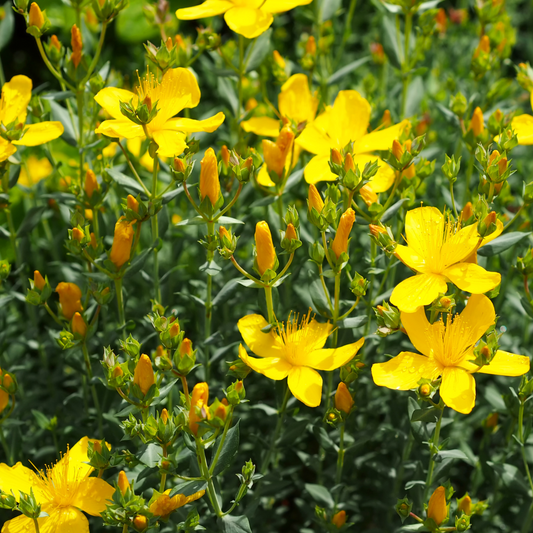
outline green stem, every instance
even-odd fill
[[[6,456],[6,461],[10,464],[14,463],[13,462],[10,449],[6,439],[3,430],[3,428],[0,424],[0,441],[4,450],[4,452]]]
[[[206,340],[211,336],[212,308],[213,308],[212,301],[212,275],[207,274],[207,291],[205,307],[205,322],[204,339]],[[210,351],[208,345],[204,345],[205,359],[205,377],[207,382],[209,381],[210,367]],[[215,227],[214,222],[207,222],[207,241],[209,246],[211,246],[215,239]],[[214,250],[207,249],[207,261],[208,265],[214,260]]]
[[[160,286],[158,253],[159,251],[159,244],[156,244],[154,251],[154,264],[153,268],[154,270],[153,274],[154,278],[154,297],[157,303],[162,303],[161,290]],[[159,161],[157,155],[154,158],[154,163],[152,179],[152,191],[151,198],[153,202],[157,199],[158,171]],[[154,242],[159,240],[159,233],[158,218],[157,214],[154,214],[151,219],[152,233],[152,240]]]
[[[121,331],[121,336],[124,341],[126,339],[125,322],[125,313],[123,297],[122,282],[122,278],[116,278],[115,281],[115,286],[117,301],[118,312],[119,318],[119,327]]]
[[[423,501],[425,502],[428,497],[432,482],[435,463],[435,450],[438,446],[439,443],[441,426],[444,410],[444,406],[441,402],[438,407],[440,411],[439,417],[436,425],[433,437],[431,441],[430,456],[425,486],[424,495]]]
[[[11,212],[9,208],[5,210],[10,236],[10,240],[13,250],[15,261],[17,268],[20,266],[19,261],[19,254],[17,241],[17,237]]]
[[[469,200],[470,192],[470,183],[474,168],[474,162],[475,162],[473,153],[471,153],[470,156],[467,169],[465,180],[465,192],[463,202],[463,206],[466,205],[468,198]]]
[[[347,16],[346,16],[344,29],[343,36],[340,48],[338,52],[337,62],[336,66],[338,66],[343,59],[343,56],[346,44],[351,32],[351,26],[357,3],[357,0],[351,0]]]
[[[43,302],[45,303],[43,304],[45,308],[49,314],[54,320],[62,329],[64,325],[54,312],[52,310],[49,306],[47,302]]]
[[[533,482],[528,464],[527,457],[525,449],[525,445],[523,428],[523,424],[525,403],[522,401],[520,401],[518,421],[518,438],[519,436],[521,454],[526,474],[529,484],[531,491],[533,497]],[[526,533],[530,530],[530,526],[533,519],[533,502],[532,502],[528,513],[526,516],[522,529],[522,533]]]
[[[40,532],[38,522],[38,520],[34,518],[33,520],[35,528],[36,533],[39,533]]]
[[[339,449],[338,454],[337,460],[336,471],[335,484],[339,485],[341,481],[344,463],[345,448],[344,447],[345,421],[343,420],[341,424],[340,431]],[[335,508],[339,500],[340,495],[340,491],[337,490],[335,498]]]
[[[47,57],[41,42],[40,38],[36,38],[36,42],[41,56],[47,67],[55,78],[63,85],[69,88],[72,92],[76,92],[76,88],[71,84],[64,80],[60,73],[55,69]]]
[[[233,407],[228,415],[223,433],[221,437],[221,440],[214,457],[210,468],[209,469],[209,474],[212,475],[215,467],[218,461],[224,445],[228,431],[231,426],[233,415]]]
[[[84,92],[83,87],[78,90],[76,96],[77,100],[78,116],[78,139],[79,161],[79,179],[80,187],[83,188],[84,180],[84,174],[83,170],[84,162],[84,141],[83,137],[84,133]]]
[[[402,65],[402,85],[403,83],[402,92],[401,115],[402,120],[405,116],[408,88],[410,81],[410,76],[408,73],[410,69],[409,55],[410,49],[410,39],[412,28],[413,14],[410,10],[406,15],[404,33],[404,61]]]
[[[100,36],[95,55],[90,65],[86,75],[81,83],[82,87],[88,81],[98,62],[104,43],[107,27],[107,21],[103,21]]]
[[[166,479],[167,475],[164,472],[161,476],[161,481],[160,485],[159,492],[162,493],[165,491]],[[168,457],[167,445],[163,445],[165,446],[162,446],[163,456],[164,458]]]
[[[276,320],[274,310],[272,292],[272,287],[270,286],[265,286],[264,291],[265,289],[265,294],[268,316],[269,325],[270,324],[274,324],[275,320]]]
[[[510,221],[504,226],[503,230],[504,232],[517,220],[525,206],[525,204],[522,204],[522,205]]]
[[[325,294],[332,317],[333,315],[333,305],[325,282],[322,265],[318,265],[319,275],[321,282],[324,294]]]
[[[243,89],[244,67],[244,37],[241,35],[239,35],[239,69],[238,92],[238,115],[236,118],[238,121],[242,115],[243,107]],[[239,126],[239,131],[241,129]]]
[[[132,163],[126,150],[121,143],[120,140],[117,140],[117,143],[121,149],[131,170],[135,177],[138,182],[142,187],[147,196],[150,197],[150,192],[140,177]]]
[[[285,395],[281,406],[278,412],[278,421],[274,432],[272,435],[269,448],[261,466],[260,471],[261,474],[265,475],[268,471],[269,466],[276,452],[276,446],[283,424],[286,412],[286,408],[290,397],[290,390],[286,383],[286,388]]]
[[[128,524],[124,524],[122,531],[122,533],[128,533],[129,528]]]
[[[217,496],[213,481],[208,469],[207,462],[203,445],[202,439],[196,439],[197,455],[200,471],[204,479],[207,483],[207,490],[208,496],[217,517],[221,517],[223,513],[220,507]]]
[[[453,184],[450,180],[450,190],[452,205],[454,212],[456,218],[458,215],[458,213],[456,207],[454,196],[454,191]]]
[[[1,56],[0,59],[0,86],[3,86],[6,82],[5,76],[1,59]]]
[[[103,430],[102,415],[98,395],[94,384],[91,383],[91,391],[95,408],[97,412],[97,416],[100,436],[100,438],[103,438]],[[89,381],[92,381],[93,375],[92,368],[88,351],[85,338],[82,343],[82,350],[88,375]]]

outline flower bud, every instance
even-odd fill
[[[284,69],[285,69],[286,65],[286,63],[282,56],[281,56],[277,50],[274,50],[273,55],[273,57],[274,61],[279,68]]]
[[[71,32],[71,42],[72,54],[71,59],[73,64],[76,69],[81,61],[82,53],[82,48],[83,46],[81,33],[79,29],[76,25],[73,25]]]
[[[313,208],[320,213],[321,213],[324,207],[324,203],[321,196],[319,192],[314,184],[310,184],[309,188],[308,201],[309,210],[311,211]]]
[[[127,200],[127,206],[128,208],[136,213],[138,213],[139,206],[139,202],[131,195],[128,195]]]
[[[355,221],[355,212],[350,207],[342,214],[336,234],[331,247],[338,260],[342,253],[348,253],[348,241],[352,227]]]
[[[349,414],[354,404],[352,396],[344,382],[340,382],[338,386],[337,390],[335,394],[335,408],[340,411]]]
[[[41,291],[43,290],[46,284],[45,280],[42,276],[38,270],[37,270],[35,271],[34,272],[34,287]]]
[[[119,366],[118,366],[114,368],[112,374],[113,378],[117,378],[123,376],[124,373],[123,372],[122,368]]]
[[[285,235],[285,239],[290,240],[288,241],[294,240],[298,240],[298,236],[294,227],[293,224],[289,223],[286,230]]]
[[[168,412],[166,408],[164,408],[161,413],[161,415],[160,417],[164,424],[166,425],[168,421],[169,416]]]
[[[140,389],[144,395],[146,395],[151,386],[155,384],[155,379],[151,361],[148,355],[142,354],[135,368],[133,381]]]
[[[84,239],[85,235],[83,231],[82,231],[78,228],[73,228],[72,233],[72,239],[77,241],[80,242]]]
[[[458,505],[457,506],[457,511],[463,513],[467,515],[471,515],[472,513],[472,501],[470,497],[467,492],[463,498],[457,500]]]
[[[339,530],[346,522],[347,517],[346,516],[346,511],[342,510],[338,512],[332,517],[332,524],[336,526]]]
[[[280,177],[283,175],[287,157],[291,149],[294,138],[294,134],[289,126],[284,126],[280,132],[278,137],[275,143],[266,139],[262,141],[263,152],[265,163],[269,171],[276,173]]]
[[[428,518],[432,518],[435,523],[438,527],[444,521],[448,513],[446,502],[446,490],[444,486],[439,486],[433,493],[429,501],[427,513]]]
[[[271,235],[270,229],[266,221],[257,222],[255,234],[256,254],[257,267],[261,276],[268,270],[274,270],[277,262],[277,258]]]
[[[92,198],[94,192],[99,190],[99,185],[95,173],[89,168],[86,173],[84,185],[84,190],[88,198]]]
[[[120,471],[118,477],[118,487],[120,491],[123,496],[126,494],[127,490],[131,488],[127,477],[124,471]]]
[[[115,226],[114,238],[111,250],[109,256],[110,261],[119,269],[127,262],[130,260],[131,250],[134,233],[132,223],[127,221],[125,217],[121,217],[117,222]]]
[[[71,326],[73,335],[84,338],[87,332],[87,325],[79,312],[76,312],[73,317]]]
[[[230,163],[230,152],[227,146],[223,145],[221,149],[221,159],[224,166],[227,169]]]
[[[187,166],[184,160],[180,158],[176,157],[175,159],[174,157],[174,169],[178,172],[184,173],[187,169]]]
[[[347,153],[345,157],[344,166],[344,170],[347,172],[351,170],[351,171],[355,171],[355,166],[352,155],[351,153]]]
[[[399,143],[397,139],[393,140],[392,149],[392,154],[396,157],[397,161],[401,159],[403,154],[404,154],[404,150],[400,143]]]
[[[215,152],[211,147],[205,153],[204,157],[201,162],[201,167],[200,180],[199,185],[201,202],[207,196],[212,206],[215,206],[220,196],[220,185],[218,169],[218,164]]]
[[[202,409],[203,407],[207,407],[209,396],[209,391],[208,384],[204,382],[196,384],[192,391],[191,402],[191,408],[189,414],[189,427],[192,433],[196,436],[199,428],[198,422],[206,417],[204,417],[197,415],[197,411]]]
[[[342,156],[340,152],[337,148],[332,148],[330,154],[330,158],[331,162],[335,164],[340,166],[343,162],[342,160]]]
[[[134,527],[139,531],[143,531],[147,528],[148,524],[148,521],[146,517],[142,515],[138,515],[134,518],[133,523]]]
[[[60,52],[62,48],[62,44],[61,43],[55,34],[51,36],[50,41],[50,46],[54,48],[59,52]]]
[[[83,310],[81,302],[82,293],[80,288],[74,283],[61,282],[56,286],[56,291],[59,295],[59,299],[63,315],[69,320],[71,320],[74,314]]]
[[[316,41],[314,36],[310,36],[307,41],[305,46],[305,50],[306,54],[309,54],[314,56],[317,52],[317,48]]]
[[[473,206],[471,202],[467,202],[463,208],[462,212],[461,210],[460,218],[462,222],[466,222],[467,221],[474,215]]]
[[[483,114],[480,107],[476,107],[473,113],[470,125],[470,129],[471,129],[475,137],[477,137],[482,134],[485,128]]]
[[[44,25],[45,21],[44,16],[40,8],[37,3],[33,2],[30,7],[29,14],[29,18],[28,22],[29,26],[36,26],[40,31]]]

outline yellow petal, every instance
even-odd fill
[[[4,139],[0,137],[0,162],[7,160],[10,156],[16,152],[16,147],[11,143]]]
[[[311,4],[312,0],[266,0],[262,7],[262,9],[271,13],[279,13],[287,11],[292,9],[298,6]]]
[[[172,157],[179,156],[184,151],[187,146],[185,139],[185,134],[174,130],[158,130],[153,133],[154,140],[159,146],[157,153],[163,157]]]
[[[428,321],[425,310],[422,306],[418,310],[412,313],[401,312],[401,321],[413,346],[420,352],[426,356],[430,355],[435,346],[435,341],[439,341],[439,335],[442,339],[442,322],[439,321],[432,324]]]
[[[359,166],[361,173],[364,169],[365,165],[369,162],[378,161],[378,170],[375,176],[371,178],[367,185],[376,193],[387,191],[392,185],[395,179],[395,173],[392,168],[376,156],[363,154],[353,156],[354,163]]]
[[[225,13],[224,18],[231,30],[249,39],[255,38],[265,32],[271,25],[273,21],[272,14],[260,9],[256,9],[251,7],[233,7]]]
[[[271,332],[265,333],[260,330],[268,326],[268,322],[260,315],[255,314],[253,315],[247,315],[239,320],[237,326],[245,342],[254,353],[261,357],[282,357],[284,346],[278,337]]]
[[[342,148],[343,146],[338,147],[334,141],[329,137],[328,130],[330,126],[330,121],[332,114],[332,108],[327,108],[325,112],[318,116],[311,124],[307,125],[296,141],[299,146],[305,150],[314,154],[325,155],[329,156],[330,148]]]
[[[27,114],[27,107],[31,99],[32,83],[31,79],[22,75],[13,76],[10,81],[5,83],[2,87],[2,94],[0,104],[0,121],[6,126],[12,122],[25,123]]]
[[[277,357],[253,358],[248,355],[244,347],[240,344],[239,349],[239,357],[245,364],[257,372],[260,373],[273,380],[282,380],[286,378],[292,367],[292,365],[282,358]]]
[[[477,224],[472,224],[461,229],[449,238],[443,245],[441,251],[441,255],[443,264],[445,267],[461,262],[471,255],[478,245],[480,239],[477,228]]]
[[[411,352],[401,352],[399,355],[383,363],[373,364],[371,370],[372,376],[376,385],[398,390],[408,390],[416,388],[421,378],[434,379],[439,375],[440,371],[434,360],[419,354]]]
[[[40,145],[60,137],[64,131],[63,125],[57,121],[53,121],[49,122],[43,122],[30,125],[25,128],[24,133],[20,140],[13,141],[13,145],[34,146]]]
[[[181,20],[192,20],[202,18],[215,16],[223,13],[235,5],[230,0],[208,0],[199,5],[187,8],[179,9],[176,12],[177,18]]]
[[[521,145],[529,145],[533,144],[533,116],[528,114],[524,114],[519,116],[512,119],[511,126],[518,138],[518,143]]]
[[[363,200],[367,205],[367,206],[371,206],[373,204],[378,202],[378,195],[367,185],[363,185],[359,191],[359,194]]]
[[[68,454],[64,455],[54,468],[60,468],[63,466],[64,462],[68,460],[68,474],[69,480],[80,480],[88,476],[93,471],[93,467],[87,464],[89,459],[87,453],[89,440],[93,441],[96,439],[90,439],[87,437],[83,437],[71,448],[69,450]]]
[[[44,509],[42,510],[49,513],[49,517],[44,519],[41,526],[41,518],[39,521],[40,533],[89,533],[89,524],[87,519],[82,512],[74,507],[52,507],[48,510]]]
[[[329,153],[326,155],[318,155],[312,158],[305,168],[304,172],[304,176],[307,183],[314,184],[323,181],[333,181],[337,179],[336,175],[332,173],[328,163],[330,158]]]
[[[442,274],[460,289],[475,294],[479,294],[484,293],[493,289],[501,283],[501,273],[489,272],[479,265],[471,263],[459,263],[444,270]]]
[[[316,407],[320,405],[321,401],[323,380],[318,372],[308,367],[292,367],[288,377],[288,386],[293,395],[304,404],[310,407]]]
[[[499,350],[489,365],[481,367],[477,372],[480,373],[505,376],[513,377],[522,375],[528,372],[530,368],[530,361],[529,357],[515,354]]]
[[[449,407],[461,413],[466,414],[471,412],[475,404],[476,393],[475,382],[473,376],[461,368],[455,367],[445,367],[442,373],[442,383],[440,389],[441,396],[445,404]]]
[[[39,503],[46,501],[43,497],[42,491],[39,490],[37,484],[37,475],[19,462],[12,467],[10,467],[4,463],[0,464],[0,490],[1,490],[9,494],[13,493],[18,502],[20,496],[19,491],[29,493],[32,487]]]
[[[403,312],[410,313],[415,312],[420,306],[429,305],[439,294],[447,292],[447,285],[444,277],[437,274],[426,273],[413,276],[403,281],[395,287],[391,296],[390,301]]]
[[[497,218],[496,223],[496,229],[491,233],[488,236],[484,237],[479,247],[481,247],[487,244],[496,238],[500,236],[503,231],[504,227],[503,222]]]
[[[35,533],[35,526],[33,520],[23,515],[20,515],[15,518],[7,521],[3,526],[2,533]],[[42,523],[44,522],[44,519],[38,519],[39,526],[42,527]]]
[[[124,102],[128,103],[133,100],[133,106],[136,107],[138,103],[138,96],[134,93],[130,91],[114,87],[108,87],[99,91],[94,98],[97,103],[112,117],[119,120],[126,120],[120,109],[120,102]]]
[[[417,253],[411,248],[407,246],[401,245],[397,245],[394,252],[397,257],[406,265],[410,268],[418,272],[424,273],[426,268],[425,259]]]
[[[350,90],[339,92],[334,103],[331,116],[331,125],[328,131],[329,135],[338,146],[343,147],[351,141],[357,141],[365,135],[369,124],[371,108],[367,100],[360,95],[357,91]]]
[[[258,184],[264,187],[273,187],[276,185],[271,179],[268,172],[267,165],[263,164],[258,174],[257,179]]]
[[[112,498],[116,489],[102,479],[95,477],[91,477],[84,480],[79,486],[70,504],[93,516],[99,516],[105,509],[107,504]]]
[[[402,122],[390,127],[372,132],[365,135],[354,144],[354,153],[364,153],[376,151],[383,151],[391,149],[393,141],[398,139],[404,130],[410,126],[409,120],[404,120]]]
[[[245,132],[253,133],[259,136],[278,138],[280,128],[280,120],[268,117],[252,117],[251,119],[241,122],[241,126]]]
[[[224,113],[220,112],[215,115],[204,120],[197,120],[185,118],[175,118],[168,120],[164,126],[164,129],[169,130],[175,130],[186,133],[203,132],[208,132],[210,133],[214,131],[224,122],[225,118]]]
[[[442,242],[444,230],[444,218],[441,212],[437,208],[431,207],[420,207],[407,212],[405,224],[406,239],[409,246],[413,251],[426,258],[428,251],[433,251],[440,248]]]
[[[305,347],[304,350],[307,352],[320,349],[324,346],[333,328],[333,327],[329,322],[321,323],[313,319],[289,335],[288,333],[288,342],[298,344]]]
[[[482,294],[473,294],[469,299],[465,308],[460,315],[460,320],[465,326],[465,331],[460,334],[464,337],[465,347],[471,346],[475,344],[495,322],[496,316],[494,306],[489,298]]]
[[[306,358],[301,358],[298,363],[318,370],[331,371],[336,369],[348,363],[357,353],[364,343],[364,338],[362,338],[355,343],[354,343],[333,349],[322,349],[308,352]]]
[[[304,74],[295,74],[288,79],[283,85],[280,93],[278,97],[278,105],[280,113],[284,116],[294,121],[298,124],[305,122],[309,123],[313,121],[315,117],[318,105],[318,98],[310,92],[308,77]]]
[[[144,138],[145,134],[141,125],[138,125],[124,118],[119,120],[107,120],[101,123],[99,127],[95,129],[95,133],[114,138],[119,138],[123,137],[127,139],[138,138],[136,137]]]

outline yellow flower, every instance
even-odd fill
[[[414,313],[401,313],[402,323],[412,343],[423,355],[411,352],[403,352],[389,361],[372,365],[372,376],[377,385],[399,390],[408,390],[417,388],[420,378],[433,380],[442,375],[440,394],[445,404],[458,412],[467,414],[474,408],[476,395],[474,373],[480,373],[507,376],[519,376],[528,372],[530,365],[529,357],[498,351],[489,365],[479,367],[472,362],[474,358],[474,346],[490,326],[494,324],[496,318],[493,303],[483,294],[471,296],[463,312],[453,317],[448,313],[446,324],[441,319],[430,325],[423,307]]]
[[[309,407],[316,407],[320,405],[322,393],[322,377],[316,370],[332,371],[346,364],[353,358],[364,343],[364,337],[355,343],[333,349],[322,349],[333,328],[330,323],[317,323],[308,312],[299,325],[296,317],[290,317],[286,325],[280,324],[278,328],[265,333],[261,330],[269,324],[261,315],[247,315],[239,320],[238,327],[244,341],[259,358],[249,357],[243,345],[239,346],[239,357],[247,366],[273,380],[282,380],[288,377],[288,386],[294,396]]]
[[[447,223],[443,214],[435,207],[421,207],[409,211],[406,216],[405,227],[407,246],[397,245],[394,255],[418,274],[403,281],[396,286],[391,296],[391,302],[405,312],[415,312],[420,306],[428,305],[441,293],[446,293],[448,280],[460,289],[475,294],[480,294],[492,290],[500,283],[502,277],[499,273],[487,271],[472,260],[477,249],[499,235],[503,229],[502,223],[497,220],[497,230],[484,239],[479,236],[476,224],[460,228]]]
[[[149,390],[151,386],[155,384],[155,379],[152,364],[150,358],[146,354],[142,354],[135,368],[133,383],[137,385],[145,396]]]
[[[432,518],[438,527],[444,521],[448,514],[448,510],[446,502],[446,491],[443,486],[439,486],[433,493],[429,501],[427,513],[428,518]]]
[[[189,414],[189,428],[194,435],[197,435],[199,427],[198,422],[206,418],[206,416],[201,416],[201,411],[205,408],[207,408],[209,396],[209,388],[206,382],[196,384],[192,391],[191,400],[191,406]],[[200,414],[197,412],[200,411]]]
[[[52,174],[53,168],[49,160],[46,158],[38,159],[35,155],[30,155],[27,160],[25,165],[21,167],[19,178],[17,183],[28,188],[31,188],[39,182]]]
[[[355,212],[350,207],[342,214],[336,234],[331,247],[338,260],[342,253],[348,253],[348,242],[351,230],[355,221]]]
[[[249,39],[255,38],[265,32],[271,25],[273,21],[273,14],[289,11],[298,6],[310,4],[313,0],[206,0],[200,5],[188,8],[178,9],[176,13],[177,18],[181,20],[192,20],[225,14],[224,18],[231,30]]]
[[[38,4],[33,2],[30,7],[29,13],[28,24],[30,26],[35,26],[40,29],[41,29],[45,22],[44,16]]]
[[[169,495],[172,489],[167,489],[164,493],[154,492],[149,509],[151,513],[164,519],[168,517],[175,510],[191,502],[200,499],[205,493],[205,489],[188,496],[183,495],[185,494],[177,494],[170,498]]]
[[[384,192],[392,186],[395,176],[394,171],[371,152],[389,150],[394,140],[398,138],[405,128],[409,127],[409,121],[405,120],[393,126],[367,133],[371,110],[370,104],[356,90],[340,91],[332,107],[328,106],[325,112],[319,115],[312,123],[307,126],[297,140],[297,145],[315,155],[306,167],[304,173],[305,178],[308,183],[316,183],[320,181],[332,181],[337,179],[336,175],[331,172],[329,165],[330,153],[331,149],[342,150],[349,142],[353,142],[354,163],[362,170],[367,162],[379,161],[379,168],[377,173],[363,189],[368,189],[374,193]]]
[[[294,134],[288,125],[281,130],[279,135],[275,142],[265,139],[262,141],[262,145],[265,164],[268,170],[274,172],[281,178],[286,167],[286,166],[291,164],[291,161],[287,159],[292,147],[294,139]],[[258,182],[263,185],[266,178],[264,178]],[[271,186],[268,182],[266,185]]]
[[[211,206],[215,206],[218,201],[220,194],[220,185],[218,169],[218,163],[216,155],[212,148],[208,148],[205,153],[201,163],[201,169],[199,185],[201,202],[208,196]]]
[[[148,524],[148,519],[144,516],[142,515],[138,515],[134,518],[133,523],[134,526],[138,531],[142,531],[147,528]]]
[[[2,86],[2,93],[0,101],[0,123],[9,131],[16,130],[17,134],[10,141],[0,136],[0,163],[16,152],[16,145],[31,146],[40,145],[57,138],[63,133],[64,129],[61,123],[56,121],[33,124],[25,126],[27,115],[27,107],[31,98],[32,82],[28,77],[19,74]],[[23,135],[17,138],[21,131]]]
[[[115,225],[114,238],[111,250],[109,256],[110,261],[114,263],[119,270],[124,264],[130,260],[131,250],[134,233],[131,221],[127,221],[125,217],[121,217]]]
[[[261,221],[256,224],[255,240],[256,248],[256,256],[257,268],[261,276],[268,270],[274,270],[276,267],[277,258],[271,235],[270,229],[267,222]]]
[[[20,497],[19,490],[29,494],[31,488],[37,501],[42,507],[42,511],[48,515],[37,520],[41,532],[89,532],[89,523],[82,511],[93,516],[99,516],[105,510],[107,502],[112,499],[115,489],[102,479],[95,477],[89,477],[94,469],[88,463],[87,451],[89,439],[85,436],[52,467],[47,467],[46,471],[35,472],[23,466],[20,462],[12,467],[0,463],[0,489],[5,492],[14,494],[18,502]],[[11,533],[35,530],[33,520],[22,515],[5,523],[2,530],[3,533]]]
[[[61,282],[56,286],[56,291],[59,295],[59,299],[63,315],[69,320],[71,320],[74,314],[83,310],[81,302],[82,293],[80,288],[74,283],[65,282]]]
[[[335,394],[335,408],[340,411],[349,414],[354,404],[352,396],[344,382],[340,382],[338,386],[337,390]]]
[[[517,136],[519,145],[533,145],[533,116],[529,114],[521,114],[523,115],[516,116],[512,119],[511,124],[512,128]],[[530,104],[533,109],[533,93],[530,93]]]
[[[182,68],[168,69],[160,83],[150,72],[139,83],[135,93],[126,90],[113,87],[104,88],[95,97],[96,102],[106,110],[113,118],[105,121],[97,128],[96,132],[113,138],[122,137],[129,139],[146,137],[143,126],[135,123],[122,114],[120,107],[120,102],[128,103],[132,100],[134,108],[140,102],[148,100],[157,105],[158,112],[155,118],[145,126],[149,136],[157,143],[158,147],[157,153],[163,157],[173,157],[182,153],[186,146],[186,134],[196,132],[213,132],[221,125],[226,117],[221,112],[214,116],[202,121],[174,116],[184,109],[196,107],[200,100],[200,91],[195,77],[189,70]]]

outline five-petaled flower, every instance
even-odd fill
[[[332,371],[346,364],[353,358],[364,343],[364,338],[360,338],[357,342],[334,349],[322,349],[333,328],[330,323],[320,323],[311,318],[310,311],[299,325],[297,317],[290,317],[286,325],[280,324],[268,333],[262,331],[269,323],[260,315],[247,315],[239,320],[238,328],[245,342],[260,359],[250,357],[243,346],[239,346],[239,356],[247,366],[273,380],[282,380],[288,377],[288,386],[294,396],[309,407],[317,407],[321,403],[323,379],[317,370]]]
[[[310,4],[313,0],[207,0],[199,5],[187,8],[178,9],[176,13],[177,18],[181,20],[192,20],[224,14],[225,20],[231,30],[249,39],[255,38],[265,32],[271,25],[273,21],[273,14],[289,11],[298,6]]]
[[[406,216],[405,227],[407,246],[397,245],[394,255],[418,274],[403,281],[396,286],[390,298],[391,302],[402,311],[408,313],[416,311],[420,306],[429,305],[442,293],[446,293],[448,280],[460,289],[475,294],[482,294],[495,288],[501,282],[501,274],[494,272],[489,272],[477,264],[475,259],[477,249],[502,233],[503,225],[497,220],[497,229],[484,239],[479,236],[476,224],[461,228],[445,221],[445,216],[435,207],[421,207],[409,211]]]
[[[114,138],[124,138],[129,139],[150,137],[158,146],[157,154],[162,157],[173,157],[182,153],[186,147],[186,134],[196,132],[214,132],[225,120],[225,115],[221,112],[207,119],[199,121],[187,118],[175,117],[183,109],[196,107],[200,100],[200,91],[195,76],[185,68],[168,69],[160,82],[149,71],[136,88],[136,93],[113,87],[104,88],[96,94],[95,101],[113,117],[99,125],[95,132]],[[154,118],[146,124],[139,124],[123,115],[120,103],[131,104],[133,108],[145,102],[150,107],[157,107],[157,112]]]
[[[506,376],[519,376],[529,372],[530,362],[528,357],[498,350],[490,364],[480,367],[473,362],[475,345],[486,331],[495,323],[496,316],[493,304],[484,294],[471,296],[464,310],[459,314],[452,317],[451,313],[447,315],[446,323],[441,319],[432,324],[427,319],[424,308],[420,307],[416,313],[401,313],[402,323],[412,343],[422,353],[404,352],[386,362],[372,365],[372,376],[377,385],[399,390],[409,390],[417,387],[421,378],[435,380],[441,375],[440,395],[446,405],[459,412],[467,414],[472,410],[475,404],[476,393],[474,373],[481,373]]]
[[[41,533],[65,533],[70,532],[89,533],[89,522],[81,511],[93,516],[98,516],[105,510],[107,501],[112,499],[115,489],[101,478],[89,477],[94,469],[88,463],[87,451],[89,439],[85,436],[74,447],[67,451],[56,465],[36,473],[19,463],[12,467],[0,463],[0,489],[8,494],[12,492],[18,502],[21,491],[29,494],[31,488],[39,505],[47,515],[37,519]],[[33,520],[22,515],[5,523],[1,533],[17,533],[36,530]]]

